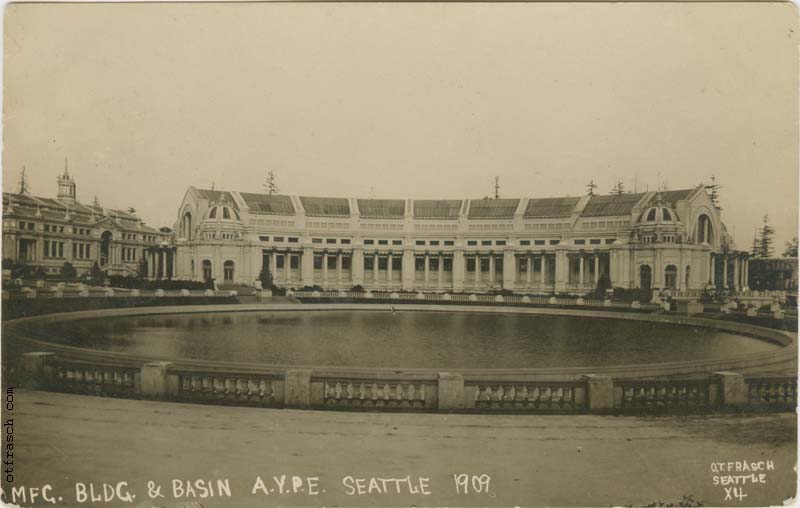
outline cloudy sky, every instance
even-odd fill
[[[797,42],[796,9],[789,3],[487,4],[259,4],[12,4],[7,7],[5,22],[3,187],[13,191],[24,165],[34,194],[52,196],[66,156],[83,202],[97,195],[104,207],[135,207],[150,225],[172,225],[188,185],[258,192],[268,170],[276,171],[281,192],[304,195],[446,198],[482,197],[492,192],[492,178],[499,175],[503,197],[580,195],[591,179],[606,193],[618,179],[630,190],[693,187],[715,175],[721,184],[725,222],[746,249],[763,214],[768,213],[778,232],[778,246],[796,234],[798,207]]]

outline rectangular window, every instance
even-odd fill
[[[500,246],[504,246],[506,245],[506,241],[504,240],[499,240],[495,242],[495,245]]]
[[[401,245],[403,244],[402,240],[392,240],[392,245]]]
[[[323,257],[320,255],[315,255],[314,258],[314,269],[316,270],[320,270],[322,269]]]
[[[560,240],[556,239],[553,239],[549,241],[550,246],[551,245],[558,245],[560,244]]]
[[[585,245],[585,239],[575,239],[574,242],[575,245]]]
[[[454,246],[454,241],[452,240],[445,240],[444,243],[445,246]]]
[[[59,258],[63,258],[64,256],[64,244],[63,242],[59,242],[58,245],[58,256]]]
[[[599,239],[590,239],[590,244],[595,245],[599,245],[601,242],[601,240]]]
[[[49,232],[50,230],[50,226],[49,224],[45,224],[44,226],[44,230],[45,232]]]
[[[351,268],[351,257],[347,256],[343,257],[342,258],[342,269],[345,270],[350,270]]]
[[[284,237],[275,236],[273,239],[274,242],[282,242],[284,241]]]
[[[439,262],[438,258],[430,258],[429,261],[429,270],[432,271],[438,271],[439,269]]]
[[[43,243],[44,251],[44,257],[50,257],[50,241],[48,240],[44,240],[44,245]]]
[[[424,262],[424,258],[422,257],[415,257],[415,271],[419,272],[423,272],[424,270],[425,263]]]
[[[605,238],[605,243],[608,244],[613,244],[615,240],[616,239],[610,238],[606,239]]]
[[[419,246],[423,246],[425,245],[425,241],[423,240],[416,240],[415,243],[415,245]]]
[[[312,243],[315,244],[320,244],[322,243],[322,239],[320,238],[312,238]]]
[[[351,242],[351,240],[349,239],[340,239],[340,244],[345,245],[349,245]]]
[[[290,257],[290,269],[298,269],[299,267],[299,256],[295,256],[293,255],[291,256]]]
[[[503,272],[504,266],[503,258],[495,258],[495,272],[499,273]]]
[[[363,243],[365,244],[363,245],[374,245],[374,240],[370,239],[365,239]]]
[[[388,266],[388,258],[386,257],[379,257],[378,260],[378,269],[381,270],[387,270]]]
[[[296,237],[289,237],[288,240],[289,243],[298,243],[298,238]]]
[[[476,265],[475,260],[475,259],[471,257],[466,259],[466,271],[469,272],[475,272]]]
[[[402,258],[396,256],[391,258],[392,260],[392,268],[394,271],[398,271],[402,270]]]
[[[477,241],[475,240],[468,240],[467,243],[468,246],[477,246]]]
[[[452,262],[453,262],[452,258],[444,258],[443,261],[443,270],[446,272],[452,272]]]
[[[73,259],[78,258],[78,249],[77,251],[78,245],[74,243],[72,244],[73,250],[73,251],[72,255]]]
[[[374,266],[374,258],[371,256],[366,256],[368,257],[364,257],[364,270],[367,271],[372,271]]]
[[[489,258],[481,258],[480,261],[480,266],[481,272],[489,272],[489,267],[490,263],[489,262]]]
[[[327,267],[329,270],[333,270],[337,268],[337,257],[335,256],[328,256],[327,261]]]
[[[270,238],[269,236],[259,236],[260,241],[267,242],[271,239]]]
[[[279,269],[283,269],[285,265],[285,256],[283,255],[276,255],[276,268]]]
[[[534,243],[536,245],[545,245],[545,240],[535,240]]]
[[[27,229],[30,230],[34,230],[35,224],[31,222],[30,221],[27,225]],[[63,230],[63,228],[60,229]]]
[[[520,245],[523,246],[529,246],[530,244],[530,240],[520,240]]]
[[[87,244],[85,250],[86,258],[91,258],[90,249],[90,244]]]
[[[492,241],[490,240],[482,240],[481,243],[482,246],[490,246],[492,245]]]
[[[518,271],[521,273],[526,273],[528,270],[528,259],[526,258],[519,258],[518,261]]]
[[[441,243],[437,240],[431,240],[430,242],[429,240],[429,245],[433,246],[437,246]]]
[[[336,244],[336,239],[334,238],[327,238],[326,240],[326,244]]]
[[[388,240],[378,240],[378,244],[381,245],[388,245]]]

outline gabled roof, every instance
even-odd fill
[[[301,196],[300,199],[307,216],[314,216],[350,217],[350,211],[348,199],[343,198],[310,197]]]
[[[688,199],[698,188],[693,189],[688,189],[664,191],[656,192],[651,198],[647,204],[651,204],[655,203],[659,195],[659,193],[663,202],[671,207],[674,207],[677,201]]]
[[[399,199],[358,199],[357,204],[361,218],[382,218],[403,219],[405,212],[405,200]]]
[[[574,209],[580,198],[576,197],[562,197],[558,198],[542,198],[529,200],[523,218],[561,218],[570,217]]]
[[[413,205],[413,214],[414,218],[427,219],[457,219],[459,215],[462,204],[462,200],[414,200]]]
[[[519,203],[520,199],[484,199],[476,200],[472,199],[470,203],[468,218],[472,219],[505,218],[513,218],[515,212]]]
[[[198,194],[203,198],[208,200],[211,202],[219,200],[224,197],[227,201],[231,202],[234,207],[238,208],[230,192],[226,191],[221,191],[205,189],[195,189]]]
[[[248,207],[251,213],[264,214],[295,215],[295,209],[290,197],[285,195],[274,195],[240,192],[240,195]]]
[[[628,193],[624,194],[604,195],[595,195],[590,197],[589,201],[581,213],[582,217],[620,216],[630,214],[635,205],[641,200],[645,193]]]

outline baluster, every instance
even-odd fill
[[[334,391],[335,395],[335,400],[340,400],[342,396],[342,386],[341,382],[337,382],[335,385]]]
[[[384,384],[383,388],[382,397],[385,401],[388,401],[390,397],[390,387],[388,384]]]

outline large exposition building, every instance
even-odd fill
[[[141,219],[132,212],[81,203],[77,200],[76,183],[65,168],[64,173],[57,178],[58,190],[56,199],[35,196],[28,193],[3,193],[3,239],[2,250],[3,260],[42,269],[46,273],[54,274],[60,272],[65,263],[71,264],[79,275],[89,272],[95,263],[107,275],[132,275],[137,273],[142,259],[146,261],[150,276],[157,278],[174,276],[173,251],[168,245],[171,235],[145,225]]]
[[[595,288],[599,279],[607,274],[613,287],[694,290],[707,288],[709,284],[736,289],[747,286],[747,253],[735,251],[717,209],[702,186],[693,189],[611,195],[553,198],[424,200],[412,199],[362,199],[277,195],[189,188],[180,206],[175,226],[178,278],[216,280],[220,283],[255,284],[264,265],[271,271],[275,284],[284,287],[314,286],[343,289],[359,285],[367,289],[450,291],[584,292]]]

